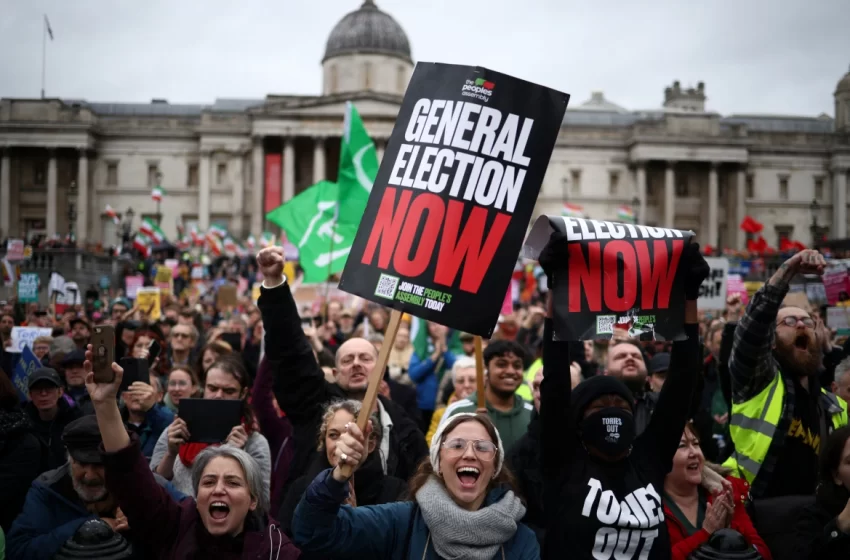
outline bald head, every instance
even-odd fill
[[[360,338],[351,338],[341,345],[337,351],[335,359],[335,375],[337,384],[344,390],[354,397],[359,393],[365,393],[368,386],[368,379],[376,363],[378,352],[374,345],[366,339]]]

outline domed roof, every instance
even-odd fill
[[[348,14],[342,18],[333,29],[328,39],[323,62],[329,58],[349,54],[382,54],[397,57],[412,63],[410,45],[406,34],[399,24],[388,14],[380,10],[375,4],[373,0],[365,0],[359,9]]]
[[[846,75],[838,82],[835,93],[836,94],[847,92],[850,93],[850,70]]]

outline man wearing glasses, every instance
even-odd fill
[[[177,324],[172,328],[170,336],[171,362],[173,366],[189,366],[193,357],[192,352],[196,344],[198,337],[197,329],[193,325]]]
[[[751,494],[757,498],[812,495],[816,489],[818,474],[818,456],[821,444],[833,430],[848,423],[847,404],[820,386],[818,376],[822,366],[824,341],[820,339],[818,325],[807,309],[782,305],[793,277],[799,274],[823,274],[825,263],[823,256],[815,250],[804,250],[789,258],[753,298],[736,328],[729,368],[732,388],[731,435],[736,450],[725,464],[751,485]]]

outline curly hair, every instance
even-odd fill
[[[321,421],[317,436],[317,451],[325,451],[325,440],[330,423],[338,411],[343,410],[357,418],[363,404],[355,399],[333,401],[326,408]],[[370,441],[374,440],[379,442],[383,434],[383,429],[378,414],[376,413],[369,416],[372,423],[372,430],[370,434]]]

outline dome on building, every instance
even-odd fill
[[[845,92],[850,93],[850,71],[848,71],[838,83],[836,89],[835,94],[843,93]]]
[[[408,62],[412,62],[410,45],[407,35],[398,23],[388,14],[380,10],[372,0],[365,0],[359,9],[349,13],[340,20],[331,32],[326,45],[326,49],[323,61],[336,56],[352,54],[380,54],[397,57]]]

